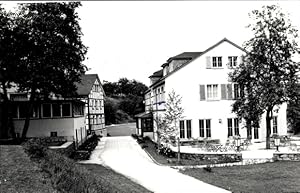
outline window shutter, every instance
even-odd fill
[[[226,85],[225,84],[221,84],[221,100],[225,100],[226,98]]]
[[[230,57],[228,55],[227,62],[226,66],[229,68],[231,68],[230,63]]]
[[[243,63],[244,59],[244,56],[242,55],[238,57],[238,61],[239,61],[238,65]]]
[[[206,58],[206,68],[211,68],[212,64],[211,66],[211,58],[212,57],[208,56]]]
[[[201,102],[203,100],[205,100],[205,85],[200,85],[200,98]]]
[[[229,100],[232,99],[232,84],[227,84],[227,95]]]

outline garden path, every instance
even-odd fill
[[[148,189],[156,193],[182,193],[186,192],[188,193],[211,192],[217,193],[220,192],[230,192],[223,189],[203,182],[192,177],[182,174],[176,170],[165,166],[160,166],[154,163],[131,136],[124,136],[120,137],[106,137],[102,138],[97,147],[92,154],[91,159],[84,163],[98,163],[107,166],[124,175]]]

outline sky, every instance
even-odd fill
[[[153,72],[161,69],[161,65],[169,58],[183,52],[203,51],[225,37],[238,45],[242,46],[245,41],[251,38],[252,32],[246,27],[251,21],[248,14],[255,9],[259,9],[264,5],[278,4],[286,13],[288,13],[293,25],[300,31],[300,1],[249,1],[245,2],[235,1],[145,1],[140,2],[134,1],[112,1],[108,2],[98,1],[82,2],[82,6],[78,11],[83,34],[83,41],[89,47],[87,56],[88,58],[84,63],[91,69],[87,73],[97,73],[101,80],[113,82],[123,77],[140,81],[149,86],[149,77]]]
[[[86,73],[97,73],[101,81],[107,81],[114,82],[124,77],[142,82],[148,86],[150,82],[148,77],[154,72],[161,69],[161,65],[169,58],[184,52],[201,52],[219,41],[225,37],[238,45],[242,46],[245,41],[251,38],[253,34],[246,26],[252,22],[248,15],[253,9],[260,9],[264,5],[278,4],[286,14],[288,13],[293,25],[300,31],[300,1],[83,1],[81,6],[78,10],[79,21],[83,34],[82,41],[88,48],[87,59],[83,62],[90,70]]]

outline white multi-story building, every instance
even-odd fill
[[[228,75],[241,61],[242,55],[246,54],[242,48],[225,38],[219,42],[202,52],[185,52],[174,57],[169,58],[166,63],[162,65],[162,70],[156,72],[150,77],[151,83],[149,90],[145,94],[145,104],[146,106],[145,113],[138,117],[137,125],[139,133],[153,137],[156,141],[156,125],[153,121],[153,130],[147,129],[148,132],[141,131],[145,125],[143,125],[143,117],[149,117],[149,112],[154,117],[164,113],[168,93],[173,90],[182,97],[182,106],[184,109],[183,119],[179,121],[180,131],[180,138],[184,139],[193,138],[206,138],[219,139],[224,142],[230,136],[239,135],[244,138],[252,138],[253,141],[259,140],[260,141],[264,140],[266,136],[266,128],[265,115],[262,116],[259,128],[253,128],[247,131],[243,121],[238,120],[236,114],[232,113],[232,105],[235,99],[241,94],[237,84],[231,82]],[[286,134],[287,130],[286,111],[287,105],[283,103],[280,107],[276,107],[273,113],[272,127],[271,133]]]

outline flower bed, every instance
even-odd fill
[[[213,163],[229,163],[242,161],[242,155],[238,153],[203,153],[199,154],[185,153],[181,153],[181,158],[185,159],[194,160],[204,160],[209,161]]]
[[[177,163],[177,152],[173,151],[169,148],[165,147],[161,148],[160,151],[157,151],[157,144],[150,139],[146,137],[146,138],[141,139],[141,137],[134,135],[133,138],[135,138],[140,145],[154,160],[160,164],[173,166],[178,165],[192,166],[193,165],[204,165],[221,163],[225,163],[238,162],[242,160],[242,158],[241,154],[233,153],[203,153],[199,154],[185,153],[181,153],[181,158],[180,163]]]
[[[273,160],[276,161],[300,161],[300,152],[293,152],[285,153],[279,152],[275,152],[273,155]]]
[[[75,160],[88,160],[90,156],[92,151],[94,150],[97,145],[99,140],[99,136],[98,136],[94,134],[85,141],[78,149],[79,150],[74,151],[69,157]]]

